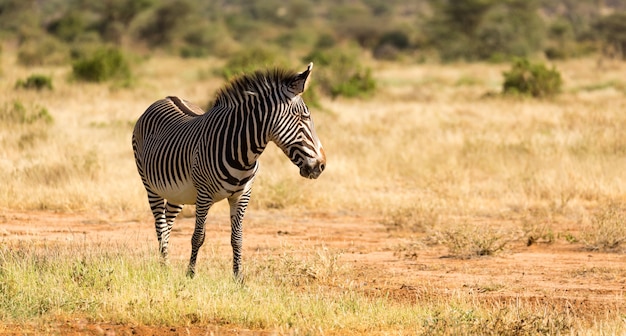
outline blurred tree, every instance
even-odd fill
[[[460,1],[448,0],[431,0],[435,11],[431,20],[426,23],[425,29],[431,45],[439,51],[443,60],[450,60],[463,59],[467,60],[503,58],[513,56],[526,56],[540,49],[542,45],[544,30],[539,13],[539,0],[464,0]]]
[[[377,46],[373,50],[373,56],[378,59],[394,60],[397,59],[399,54],[410,47],[410,42],[409,38],[408,33],[398,29],[389,31],[383,34],[379,40]]]
[[[434,11],[433,17],[425,22],[424,29],[431,45],[438,50],[443,60],[466,59],[474,59],[475,57],[472,45],[476,38],[476,31],[484,15],[494,4],[496,0],[463,0],[459,1],[449,0],[431,0],[430,2]]]
[[[150,21],[139,30],[139,37],[146,40],[150,44],[154,46],[169,46],[176,38],[182,34],[181,30],[188,24],[191,14],[196,12],[195,2],[187,0],[176,0],[165,2],[157,7]]]
[[[93,10],[97,13],[101,14],[100,20],[97,24],[98,31],[104,40],[116,43],[120,43],[131,22],[135,19],[137,15],[155,5],[155,0],[101,0],[103,1],[92,2]]]
[[[0,0],[0,31],[4,34],[8,33],[17,37],[20,43],[40,34],[39,28],[41,20],[36,0]]]
[[[543,40],[545,35],[545,29],[542,21],[538,14],[539,8],[539,2],[535,0],[507,0],[494,5],[486,13],[476,29],[476,47],[474,51],[477,57],[484,60],[488,59],[498,61],[515,56],[519,57],[528,56],[542,49]]]
[[[74,41],[75,40],[88,29],[89,24],[85,18],[86,14],[77,10],[71,9],[62,16],[47,25],[47,31],[62,40],[68,42]]]
[[[607,16],[603,17],[596,23],[595,27],[606,45],[605,49],[605,53],[612,53],[621,58],[626,60],[626,11],[622,11],[620,12],[616,12]]]
[[[380,23],[385,20],[373,16],[369,8],[360,4],[349,3],[348,4],[333,6],[329,8],[328,17],[337,35],[341,39],[356,41],[361,47],[368,49],[374,48],[385,30],[386,25]]]
[[[569,57],[574,54],[572,46],[574,39],[573,29],[569,22],[560,18],[558,18],[550,24],[547,36],[549,40],[548,45],[545,50],[546,57],[550,59],[564,59]]]

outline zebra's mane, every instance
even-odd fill
[[[284,84],[289,84],[299,73],[281,68],[274,68],[265,70],[258,70],[252,73],[242,75],[233,79],[218,90],[215,101],[215,106],[220,105],[228,104],[228,102],[242,102],[245,95],[256,95],[259,88],[266,90],[275,90],[280,88]]]

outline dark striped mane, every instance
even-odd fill
[[[224,105],[231,103],[242,102],[244,97],[248,94],[253,93],[258,93],[258,88],[269,89],[275,89],[284,84],[289,84],[298,74],[297,72],[280,68],[275,68],[266,70],[258,70],[252,73],[242,75],[235,78],[225,84],[225,86],[218,90],[215,101],[215,106]]]

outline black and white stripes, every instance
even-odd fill
[[[198,251],[203,243],[205,219],[209,208],[216,202],[226,198],[230,203],[231,233],[231,243],[233,250],[233,272],[238,277],[240,272],[242,237],[242,222],[249,199],[253,180],[258,168],[257,160],[270,141],[274,141],[299,169],[302,176],[308,178],[317,178],[325,168],[325,153],[317,136],[308,110],[301,96],[312,67],[311,63],[303,73],[295,73],[282,70],[260,71],[234,79],[218,92],[215,105],[205,114],[199,107],[177,97],[168,97],[152,104],[137,121],[133,134],[132,143],[138,171],[148,195],[149,203],[155,219],[155,226],[162,256],[167,260],[169,236],[175,219],[184,204],[196,204],[196,222],[192,240],[192,249],[188,272],[190,276],[194,275]]]

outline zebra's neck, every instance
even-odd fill
[[[254,168],[259,157],[265,149],[270,140],[269,132],[270,128],[270,113],[264,110],[257,104],[244,104],[230,105],[224,105],[216,106],[205,115],[208,123],[206,124],[205,131],[209,138],[207,143],[223,155],[231,167],[240,170],[249,170]]]

